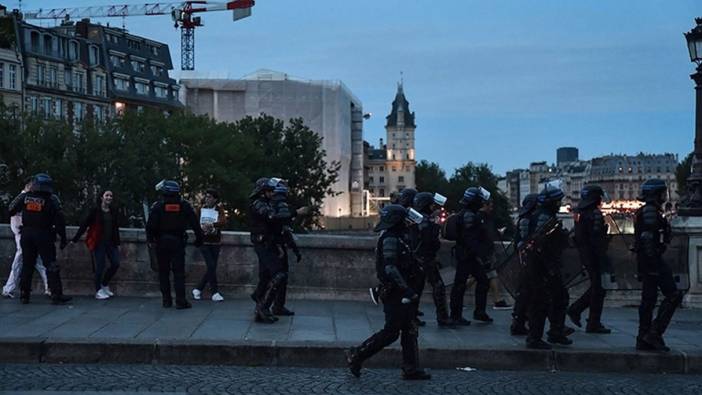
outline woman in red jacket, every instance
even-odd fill
[[[86,244],[93,255],[95,266],[95,287],[96,291],[95,298],[102,300],[114,296],[109,286],[109,282],[119,268],[120,260],[118,248],[120,244],[119,223],[119,214],[113,205],[113,192],[108,190],[99,197],[97,205],[90,210],[80,226],[71,242],[76,243],[87,229]],[[105,271],[106,258],[110,260],[110,267]]]

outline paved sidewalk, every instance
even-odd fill
[[[86,297],[76,298],[71,306],[52,306],[44,296],[35,296],[30,305],[21,305],[18,300],[0,299],[0,362],[72,362],[79,363],[102,362],[128,363],[221,364],[281,366],[343,366],[342,349],[363,340],[383,325],[383,309],[367,302],[290,300],[289,307],[297,312],[294,317],[283,317],[274,325],[258,324],[252,321],[253,303],[248,299],[228,299],[224,302],[194,301],[192,309],[181,311],[161,308],[159,299],[117,297],[102,302]],[[426,303],[422,308],[428,325],[420,329],[421,365],[437,368],[468,366],[484,369],[530,369],[638,372],[702,372],[702,310],[679,309],[665,338],[673,351],[667,354],[638,353],[633,348],[637,325],[637,310],[633,308],[612,308],[605,311],[603,321],[614,330],[611,335],[591,335],[579,330],[572,337],[574,345],[566,347],[555,347],[553,351],[525,350],[523,337],[509,336],[510,311],[489,311],[495,320],[493,324],[476,323],[460,329],[438,329],[433,319],[434,307]],[[371,361],[368,366],[399,366],[399,341]]]

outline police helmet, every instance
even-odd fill
[[[420,192],[415,195],[412,205],[414,209],[420,212],[424,212],[430,208],[431,204],[435,203],[434,194],[429,192]]]
[[[53,193],[53,180],[48,174],[44,173],[37,173],[32,179],[32,185],[31,190],[34,192],[38,192]]]
[[[577,209],[583,209],[594,205],[598,205],[602,200],[605,195],[604,190],[600,186],[596,185],[587,185],[580,191],[580,201],[578,202]]]
[[[666,200],[667,186],[664,180],[656,179],[649,179],[642,184],[641,187],[640,195],[638,199],[645,202],[656,202],[661,203]]]
[[[470,187],[465,190],[463,195],[459,202],[461,204],[465,206],[473,206],[485,202],[485,195],[481,193],[480,187]]]
[[[377,232],[389,229],[404,223],[404,221],[407,215],[407,209],[399,204],[391,204],[386,206],[381,210],[379,223],[375,226],[374,231]]]
[[[562,190],[558,187],[550,184],[546,184],[543,190],[539,194],[537,198],[539,204],[543,205],[547,205],[555,203],[561,201],[565,195]]]
[[[156,190],[164,195],[175,195],[180,193],[180,185],[176,181],[170,180],[166,180],[164,179],[157,184],[155,188]]]
[[[409,208],[413,203],[413,201],[418,191],[412,188],[404,188],[400,193],[399,200],[399,204],[405,208]]]
[[[538,194],[535,193],[526,195],[522,201],[521,206],[517,214],[521,217],[529,213],[536,207],[537,203]]]

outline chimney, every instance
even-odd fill
[[[380,138],[379,143],[379,148],[381,148],[381,150],[384,146],[384,142],[383,138]]]

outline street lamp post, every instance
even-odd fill
[[[691,31],[684,34],[687,41],[688,48],[691,61],[697,64],[696,72],[690,76],[695,81],[696,99],[695,134],[694,152],[692,162],[692,170],[690,175],[687,180],[687,189],[688,197],[679,210],[679,215],[684,216],[702,216],[702,18],[695,18],[696,25]]]

